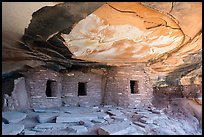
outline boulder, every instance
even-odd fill
[[[122,115],[123,113],[121,111],[117,110],[111,110],[106,112],[108,113],[108,114],[116,116],[117,115]]]
[[[151,109],[151,112],[157,114],[161,114],[162,112],[162,111],[157,109],[153,109],[152,111]]]
[[[98,106],[94,106],[93,109],[99,109],[99,107]]]
[[[115,119],[113,120],[122,121],[120,122],[124,121],[129,120],[124,116],[112,116],[111,118]]]
[[[94,126],[95,124],[92,122],[87,120],[83,120],[79,122],[81,124],[79,125],[84,125],[85,127],[90,128]]]
[[[36,133],[36,131],[25,130],[24,133],[24,135],[35,135]]]
[[[9,122],[7,123],[17,123],[21,121],[26,118],[27,114],[15,111],[8,111],[6,112],[2,112],[2,118],[7,121]]]
[[[116,107],[117,110],[123,110],[123,108],[121,107]]]
[[[71,106],[69,107],[64,107],[60,108],[61,110],[62,111],[66,113],[73,114],[85,114],[86,113],[87,114],[91,112],[92,112],[91,106],[90,108],[84,107],[75,107]]]
[[[105,105],[102,107],[106,108],[110,108],[114,106],[110,105]]]
[[[38,114],[37,118],[40,123],[48,123],[53,121],[59,114],[57,113],[42,113]]]
[[[97,123],[104,123],[106,121],[103,119],[93,119],[92,122]]]
[[[38,131],[39,128],[40,130],[43,129],[41,130],[45,129],[49,129],[53,130],[64,129],[66,128],[66,124],[60,123],[42,123],[44,124],[39,124],[34,127],[33,130]]]
[[[101,135],[124,135],[128,133],[128,131],[129,133],[132,127],[131,122],[127,121],[124,122],[118,122],[113,124],[107,125],[105,125],[99,128],[98,130],[98,134]]]
[[[169,129],[161,127],[157,127],[159,128],[155,128],[151,130],[155,133],[153,134],[160,135],[176,135],[176,132],[173,131]]]
[[[85,126],[79,125],[81,126],[72,126],[69,128],[73,130],[77,133],[88,132],[88,130]]]
[[[34,108],[33,110],[38,113],[58,113],[61,111],[59,109],[55,108]]]
[[[109,124],[113,123],[114,121],[115,120],[111,118],[107,118],[106,120],[108,123]]]
[[[2,127],[2,135],[17,135],[23,131],[24,129],[24,125],[22,124],[17,124],[11,123],[13,124],[3,124]]]
[[[132,123],[134,123],[134,124],[144,128],[146,127],[146,124],[139,122],[136,121]]]
[[[107,114],[103,112],[96,112],[92,114],[96,115],[99,119],[107,119],[111,117]]]
[[[56,118],[56,123],[65,123],[74,122],[78,122],[84,120],[92,120],[97,118],[97,116],[92,114],[62,114]]]

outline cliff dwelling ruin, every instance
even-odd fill
[[[2,114],[2,135],[202,135],[202,2],[2,2]]]

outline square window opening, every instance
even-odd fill
[[[52,80],[47,80],[46,87],[46,96],[49,97],[56,97],[56,92],[57,82]]]
[[[79,82],[78,85],[78,96],[86,96],[87,94],[87,82]]]
[[[138,81],[132,80],[130,80],[130,84],[131,94],[139,94],[138,83]]]

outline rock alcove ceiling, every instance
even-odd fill
[[[171,85],[176,85],[201,84],[202,78],[202,10],[202,2],[112,2],[83,2],[79,3],[75,2],[56,3],[48,2],[39,4],[37,3],[32,4],[24,3],[24,5],[29,11],[23,13],[15,12],[15,8],[11,8],[8,3],[3,3],[3,33],[2,51],[3,57],[2,61],[3,65],[3,69],[2,74],[3,78],[23,71],[30,67],[42,65],[60,71],[58,70],[81,66],[90,66],[103,67],[133,65],[139,63],[144,63],[146,72],[148,73],[153,84],[158,86]],[[21,7],[22,3],[16,3],[17,7]],[[9,9],[14,12],[8,12]],[[14,17],[18,17],[18,20]]]

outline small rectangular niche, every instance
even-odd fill
[[[138,81],[132,80],[130,80],[130,84],[131,94],[139,94],[138,83]]]
[[[86,96],[87,94],[87,82],[79,82],[78,85],[78,96]]]
[[[57,97],[57,82],[52,80],[47,80],[46,87],[46,96],[49,97]]]

